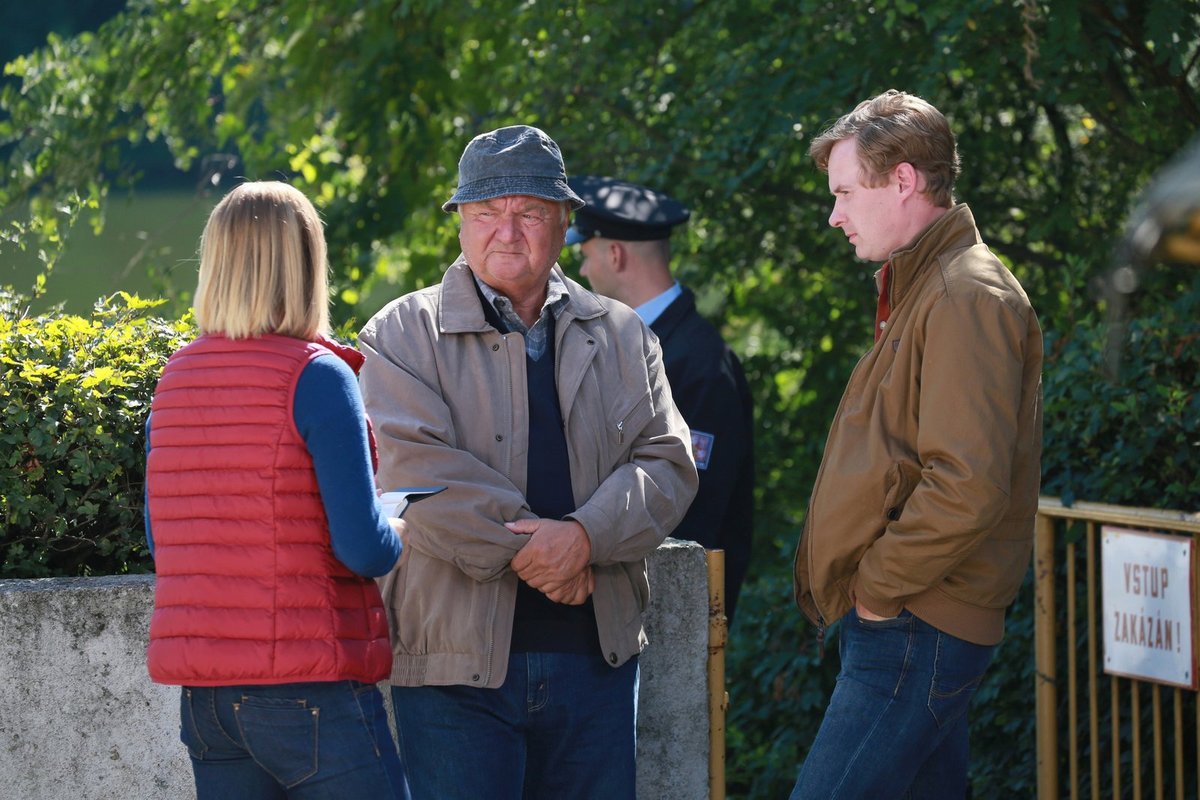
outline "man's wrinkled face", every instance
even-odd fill
[[[472,271],[489,286],[513,300],[535,295],[544,288],[550,272],[564,244],[568,216],[563,203],[525,195],[510,195],[485,201],[460,204],[458,209],[461,217],[460,244]]]
[[[874,262],[884,262],[898,249],[907,243],[909,238],[902,208],[900,191],[894,170],[888,177],[887,183],[876,187],[869,186],[857,155],[856,139],[852,137],[838,142],[832,148],[828,162],[828,176],[829,188],[835,199],[833,209],[828,221],[831,226],[841,229],[854,247],[858,258]]]

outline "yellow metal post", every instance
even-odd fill
[[[1066,545],[1066,594],[1067,616],[1066,628],[1067,650],[1067,672],[1066,676],[1067,690],[1068,772],[1069,778],[1068,795],[1076,798],[1079,782],[1078,746],[1077,660],[1075,647],[1077,622],[1076,597],[1076,547],[1072,542]]]
[[[1121,773],[1120,769],[1121,749],[1120,731],[1121,707],[1120,703],[1119,680],[1118,676],[1112,675],[1110,681],[1111,695],[1110,699],[1111,717],[1111,774],[1112,797],[1117,798],[1125,796],[1121,793]]]
[[[1156,683],[1151,686],[1152,696],[1152,721],[1153,743],[1154,787],[1155,800],[1163,800],[1164,785],[1163,772],[1163,744],[1161,697],[1161,686]]]
[[[1101,784],[1100,751],[1098,675],[1101,667],[1097,659],[1097,639],[1101,637],[1097,623],[1097,598],[1096,583],[1097,537],[1096,525],[1089,522],[1087,526],[1087,556],[1086,560],[1087,580],[1087,601],[1088,621],[1087,626],[1088,660],[1089,729],[1091,790],[1092,800],[1100,800]]]
[[[1183,800],[1184,794],[1184,785],[1183,736],[1184,736],[1183,717],[1182,691],[1176,688],[1173,693],[1174,707],[1174,753],[1176,800]]]
[[[724,800],[726,791],[725,770],[725,728],[728,697],[725,686],[725,652],[728,631],[724,600],[724,550],[705,550],[708,575],[709,613],[709,635],[708,678],[710,734],[710,745],[709,794],[710,800]]]
[[[1037,783],[1039,800],[1056,800],[1058,796],[1057,761],[1057,747],[1055,637],[1056,618],[1054,588],[1054,522],[1050,517],[1040,514],[1036,519],[1034,563],[1035,583],[1035,631],[1036,703]]]
[[[1131,706],[1132,772],[1133,800],[1142,800],[1142,782],[1141,778],[1142,768],[1141,735],[1141,704],[1138,680],[1129,680]]]

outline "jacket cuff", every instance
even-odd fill
[[[861,605],[869,611],[878,616],[888,618],[897,617],[904,608],[904,603],[897,600],[879,598],[864,589],[859,580],[860,573],[856,572],[851,580],[850,591],[852,601]]]
[[[609,554],[599,552],[601,543],[592,535],[592,530],[603,524],[596,513],[590,513],[583,507],[565,515],[564,519],[578,523],[583,529],[585,534],[588,538],[590,546],[590,557],[589,564],[595,564],[600,563],[607,559]]]

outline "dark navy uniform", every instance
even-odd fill
[[[695,541],[707,548],[725,550],[726,613],[732,623],[740,589],[749,564],[753,534],[754,476],[752,399],[741,363],[723,340],[715,327],[697,312],[694,294],[686,288],[649,326],[659,338],[673,398],[692,431],[693,448],[700,479],[699,492],[672,537]],[[675,200],[647,188],[608,178],[586,176],[569,180],[572,189],[588,204],[576,212],[575,221],[567,236],[567,244],[580,243],[594,236],[627,241],[648,241],[668,238],[673,227],[689,218],[689,211]]]
[[[693,447],[700,478],[699,490],[687,514],[671,535],[725,551],[726,614],[732,622],[739,590],[748,568],[753,534],[754,472],[753,447],[753,408],[750,392],[741,364],[713,326],[697,312],[692,292],[686,289],[650,327],[660,338],[668,379],[676,403],[692,431]]]

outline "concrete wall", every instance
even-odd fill
[[[153,575],[80,579],[0,580],[0,796],[22,800],[129,800],[194,797],[189,759],[178,737],[178,688],[153,684],[146,675],[144,656],[153,596]],[[641,658],[638,737],[638,796],[643,800],[694,800],[708,796],[708,715],[706,680],[708,605],[704,551],[697,545],[669,540],[649,559],[653,601],[645,622],[651,645]]]

